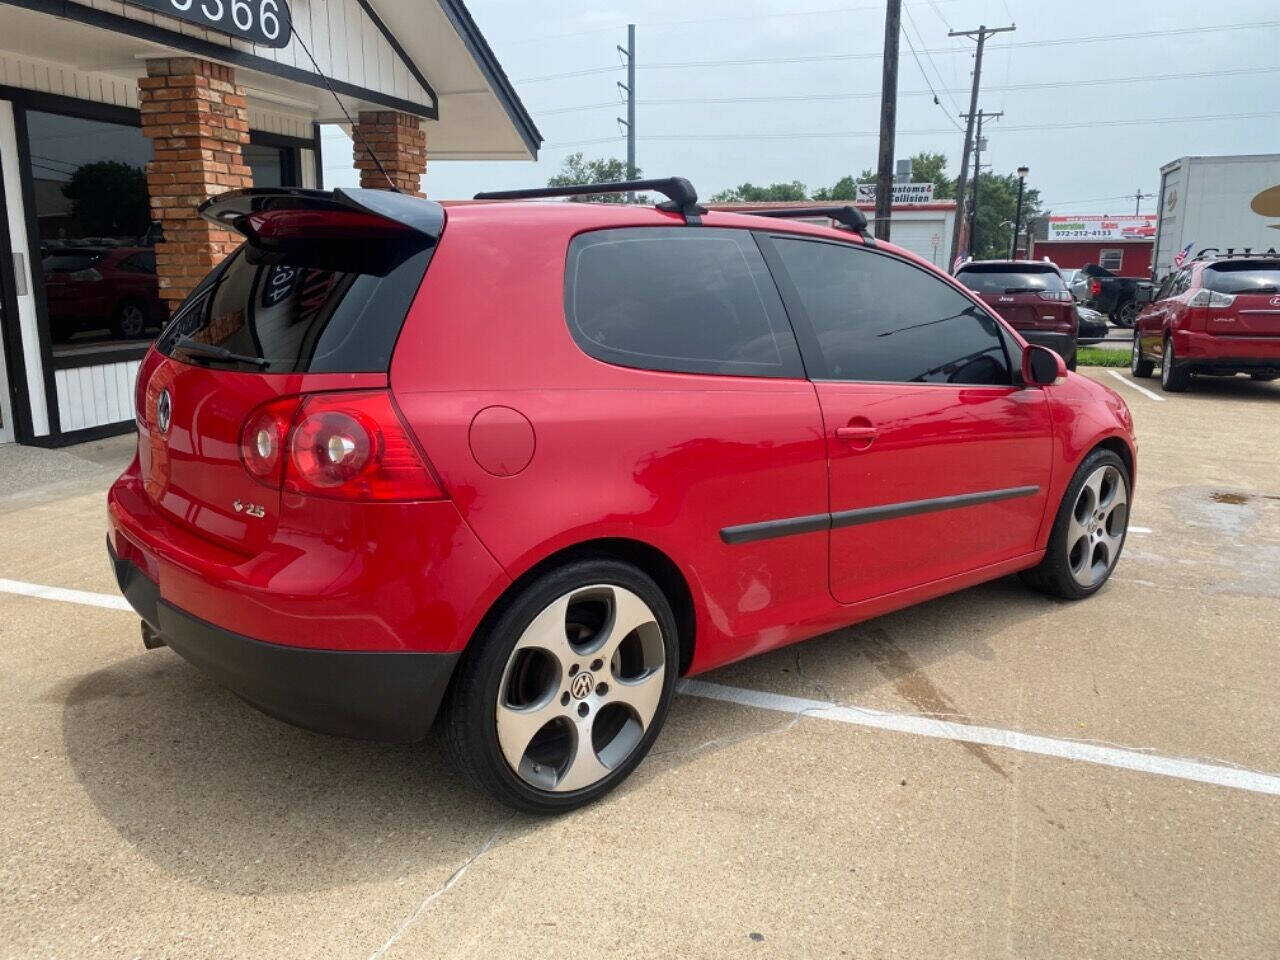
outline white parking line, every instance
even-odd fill
[[[0,592],[98,607],[128,611],[132,609],[123,596],[96,593],[23,582],[0,578]]]
[[[1014,730],[963,724],[910,714],[900,714],[727,686],[694,679],[681,681],[676,690],[683,694],[761,709],[934,738],[967,742],[1228,787],[1280,797],[1280,776],[1220,764],[1170,757],[1129,749],[1022,733]],[[41,585],[0,578],[0,592],[116,610],[132,611],[124,597]]]
[[[1107,372],[1116,379],[1153,400],[1163,402],[1166,398],[1159,395],[1135,382],[1112,369],[1108,369]]]
[[[1220,764],[1169,757],[1134,750],[1023,733],[1018,731],[964,724],[917,715],[892,713],[721,685],[698,680],[683,680],[678,688],[684,694],[794,715],[802,715],[844,723],[929,737],[966,742],[1229,787],[1263,794],[1280,795],[1280,776]]]
[[[1139,526],[1130,525],[1127,532],[1137,534],[1150,534],[1154,531],[1150,528]]]

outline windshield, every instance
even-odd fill
[[[63,253],[49,255],[42,260],[42,266],[46,272],[74,272],[86,269],[103,259],[104,254],[100,252],[86,252],[84,253]]]
[[[1273,294],[1280,293],[1280,263],[1273,265],[1262,265],[1255,263],[1242,262],[1240,263],[1222,263],[1205,269],[1203,277],[1203,286],[1209,290],[1226,294]]]
[[[1022,265],[990,265],[978,267],[965,267],[956,273],[956,279],[970,289],[978,293],[1012,293],[1019,292],[1038,293],[1042,291],[1061,291],[1067,289],[1059,273],[1051,269],[1039,270]]]

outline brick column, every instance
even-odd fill
[[[235,84],[234,69],[194,58],[147,60],[147,77],[138,80],[143,133],[153,140],[154,154],[147,171],[152,216],[163,224],[164,241],[156,246],[157,270],[161,294],[174,310],[200,279],[238,246],[241,238],[198,217],[195,207],[210,195],[252,185],[251,172],[242,159],[241,145],[248,142],[247,104],[243,89]]]
[[[388,183],[369,154],[365,144],[373,151],[397,189],[406,193],[423,196],[420,186],[420,179],[426,170],[426,138],[419,118],[399,112],[378,111],[359,113],[355,131],[359,136],[353,136],[354,164],[361,174],[361,188],[388,189]]]

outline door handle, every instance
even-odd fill
[[[837,438],[849,441],[870,441],[878,437],[878,429],[873,426],[845,426],[836,428],[835,433]]]

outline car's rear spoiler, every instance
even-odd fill
[[[347,214],[357,213],[376,218],[435,242],[441,235],[445,220],[445,210],[440,204],[420,197],[383,190],[354,188],[329,191],[295,188],[246,188],[216,195],[204,201],[197,209],[200,216],[220,226],[234,230],[253,242],[256,238],[253,215],[284,211],[333,212]]]

